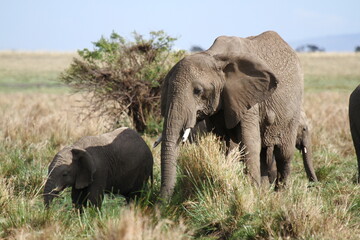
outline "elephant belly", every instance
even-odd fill
[[[264,146],[286,145],[290,143],[295,143],[293,144],[295,147],[296,134],[298,125],[298,121],[294,119],[291,120],[287,122],[280,122],[284,124],[274,124],[269,126],[265,126],[263,130],[262,131],[262,146]]]
[[[261,104],[259,104],[260,126],[261,136],[262,142],[262,146],[268,146],[283,145],[292,144],[295,140],[296,135],[299,122],[300,115],[301,95],[289,99],[280,97],[280,96],[273,97]],[[280,95],[277,91],[276,95]]]
[[[118,182],[114,181],[116,182],[109,183],[106,188],[106,192],[110,192],[116,194],[120,194],[126,196],[132,192],[137,191],[140,189],[140,188],[136,186],[132,181],[131,183],[125,182]]]
[[[116,194],[120,194],[126,196],[134,192],[141,190],[142,186],[146,179],[145,180],[144,174],[140,174],[136,171],[134,172],[128,172],[127,174],[123,174],[115,173],[109,178],[107,184],[106,191],[111,192]]]

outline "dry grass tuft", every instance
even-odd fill
[[[34,231],[33,229],[29,228],[21,228],[16,230],[14,234],[14,239],[21,240],[58,240],[63,239],[62,231],[65,231],[56,225],[52,225],[47,227],[46,227],[40,231]]]
[[[355,239],[353,233],[357,237],[360,229],[356,229],[349,221],[349,206],[342,205],[332,211],[327,210],[329,204],[325,202],[325,198],[317,188],[310,188],[302,182],[293,181],[286,191],[278,192],[269,192],[261,195],[256,208],[260,212],[261,224],[264,236],[272,238],[277,238],[288,239],[286,238],[297,239],[302,238],[307,239],[315,237],[321,239],[337,239],[337,236],[342,236],[343,239]]]
[[[239,152],[237,151],[232,152],[228,157],[225,156],[223,147],[219,140],[213,135],[208,135],[207,137],[201,138],[197,144],[187,144],[181,151],[178,161],[178,166],[185,178],[183,181],[186,186],[187,184],[189,189],[197,189],[195,188],[203,189],[202,184],[209,183],[218,189],[221,193],[226,193],[233,190],[233,186],[240,181],[243,176],[243,165],[239,163],[239,160],[244,153],[244,151]]]
[[[252,210],[254,204],[253,200],[255,195],[256,190],[252,188],[250,183],[244,173],[244,166],[239,160],[244,156],[244,151],[238,152],[234,151],[226,157],[220,141],[213,135],[209,135],[198,140],[198,144],[189,144],[184,147],[181,152],[178,161],[178,167],[181,173],[180,186],[177,186],[186,200],[183,204],[186,210],[187,215],[192,218],[200,232],[209,233],[219,237],[224,237],[236,229],[238,220],[243,217],[243,215]]]
[[[136,209],[132,205],[132,207],[124,209],[119,217],[120,218],[110,220],[104,224],[104,227],[97,230],[97,234],[95,239],[100,240],[145,240],[160,239],[158,240],[167,239],[190,239],[189,232],[187,228],[182,222],[176,223],[170,220],[164,219],[160,219],[158,215],[154,219],[145,215]]]

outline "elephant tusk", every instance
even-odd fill
[[[59,186],[57,187],[51,191],[51,193],[55,192],[56,194],[62,191],[64,188],[63,186]]]
[[[57,197],[61,196],[57,193],[49,192],[51,193],[44,193],[43,196],[51,196]]]
[[[161,143],[162,139],[162,135],[160,136],[159,136],[157,140],[154,142],[153,147],[154,148],[155,148]]]
[[[191,128],[187,128],[184,132],[182,139],[182,142],[186,142],[187,141],[191,131]]]
[[[306,155],[307,151],[307,148],[305,146],[304,148],[304,152]]]

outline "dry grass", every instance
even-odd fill
[[[305,90],[308,92],[320,92],[325,91],[344,92],[348,92],[354,89],[356,85],[358,85],[360,81],[360,53],[309,53],[307,54],[298,54],[302,63],[305,76]]]
[[[299,177],[303,173],[294,173],[288,185],[286,191],[274,192],[272,188],[255,189],[243,175],[243,166],[238,163],[239,156],[224,157],[221,145],[213,136],[208,136],[199,142],[198,146],[190,145],[186,146],[181,152],[179,160],[179,168],[182,176],[177,187],[177,194],[181,194],[187,200],[182,203],[186,210],[189,224],[193,224],[198,233],[213,236],[217,238],[225,238],[230,235],[240,238],[271,239],[307,239],[311,238],[322,239],[336,239],[340,236],[346,239],[356,239],[360,234],[360,225],[354,224],[356,212],[352,212],[352,208],[357,205],[357,198],[360,188],[340,181],[333,185],[318,185],[310,188],[307,181]],[[318,165],[325,164],[320,160]],[[187,189],[192,189],[190,195]],[[349,178],[343,180],[348,182]]]
[[[359,54],[321,54],[300,54],[306,77],[305,110],[311,122],[315,169],[321,182],[309,187],[299,155],[295,157],[292,174],[288,188],[284,191],[275,192],[271,189],[256,189],[249,184],[242,171],[242,165],[237,162],[238,156],[224,157],[219,143],[211,136],[201,140],[199,145],[186,145],[182,148],[179,163],[179,171],[176,200],[168,205],[155,207],[154,200],[160,187],[160,148],[152,150],[155,160],[155,178],[154,189],[149,192],[149,199],[141,199],[141,206],[124,207],[118,197],[105,199],[101,212],[88,208],[81,217],[71,209],[68,193],[56,202],[56,206],[48,212],[44,210],[41,197],[42,186],[46,175],[46,168],[52,157],[61,147],[70,143],[85,135],[94,135],[107,131],[109,124],[106,119],[78,117],[82,96],[63,93],[51,94],[38,94],[20,92],[0,94],[0,237],[12,239],[183,239],[191,238],[230,239],[360,239],[360,233],[360,186],[352,183],[356,174],[356,161],[349,130],[347,112],[349,94],[360,81]],[[54,59],[59,58],[57,66],[46,66],[46,60],[50,55],[43,53],[37,53],[32,57],[40,59],[32,61],[31,54],[26,53],[20,58],[29,59],[19,65],[5,61],[5,57],[10,61],[16,61],[20,54],[2,53],[0,55],[0,65],[14,71],[18,68],[41,73],[41,63],[50,71],[58,71],[67,65],[66,59],[69,55],[54,55]],[[144,135],[146,141],[151,145],[152,139]],[[21,64],[30,64],[27,68]],[[340,84],[340,90],[335,89]]]
[[[345,156],[354,155],[353,143],[351,138],[348,117],[348,106],[349,92],[328,92],[314,93],[305,94],[305,101],[304,108],[311,123],[313,132],[312,139],[316,150],[326,149],[335,153],[340,154]]]
[[[73,52],[32,52],[10,51],[0,51],[0,71],[3,70],[14,72],[20,71],[25,72],[37,72],[42,73],[52,71],[60,72],[69,66],[73,58],[77,56],[77,54]],[[303,66],[305,76],[310,76],[314,75],[321,76],[360,76],[360,53],[299,53],[299,57]]]
[[[15,72],[21,71],[19,72],[31,73],[58,72],[62,71],[69,66],[73,58],[78,54],[71,52],[33,52],[11,51],[0,51],[0,71]]]
[[[340,77],[349,76],[355,76],[360,77],[360,53],[299,53],[299,57],[303,66],[305,76],[310,76],[314,75],[321,76]]]
[[[82,118],[80,113],[83,113],[81,99],[80,95],[39,94],[23,93],[16,93],[12,94],[2,94],[0,98],[0,109],[2,117],[0,119],[0,138],[3,143],[14,144],[21,146],[39,145],[38,146],[46,145],[51,140],[57,147],[73,141],[85,135],[94,135],[106,131],[107,124],[105,119],[92,119]]]
[[[103,228],[98,229],[95,239],[98,240],[148,240],[157,239],[161,240],[174,239],[190,239],[190,233],[186,226],[182,222],[178,223],[165,219],[160,219],[159,213],[154,219],[141,213],[139,209],[135,209],[134,207],[124,209],[121,215],[118,219],[112,219],[105,223]]]

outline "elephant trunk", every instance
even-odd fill
[[[45,185],[44,190],[44,195],[43,193],[44,200],[44,204],[47,209],[50,205],[53,199],[58,196],[58,195],[60,191],[57,190],[55,184],[53,182],[48,179]]]
[[[183,131],[190,126],[187,116],[189,111],[184,110],[179,106],[170,104],[167,115],[164,120],[164,126],[162,135],[161,154],[161,189],[160,194],[161,198],[166,199],[170,198],[173,193],[176,181],[176,164],[178,155],[180,138],[183,135],[181,134],[188,135],[190,131]],[[183,142],[186,140],[187,136],[184,136]]]
[[[160,194],[161,198],[166,199],[168,199],[173,193],[175,185],[176,179],[176,159],[178,155],[178,143],[177,143],[173,141],[165,140],[162,142],[161,151],[161,190]]]
[[[316,176],[315,171],[313,165],[312,153],[310,136],[306,136],[303,142],[301,150],[303,158],[303,162],[306,173],[309,180],[309,181],[313,182],[317,182],[318,180]]]

